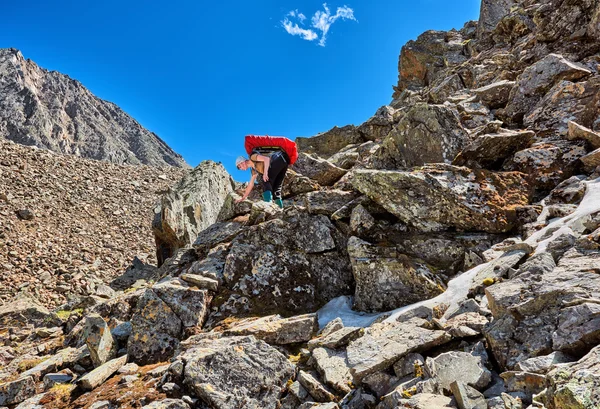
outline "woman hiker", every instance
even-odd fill
[[[241,170],[251,169],[251,178],[242,198],[236,201],[238,203],[246,199],[252,191],[255,182],[258,176],[263,188],[263,198],[265,202],[270,202],[274,201],[280,208],[283,208],[282,193],[282,186],[288,167],[289,160],[285,151],[276,151],[268,156],[262,155],[258,153],[252,153],[249,160],[241,156],[236,159],[236,167]]]

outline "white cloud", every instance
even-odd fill
[[[302,25],[306,19],[306,16],[297,10],[290,11],[281,23],[285,29],[289,34],[302,36],[304,40],[312,41],[318,38],[316,29],[322,33],[318,45],[325,47],[327,36],[331,26],[334,23],[339,19],[357,21],[354,15],[354,10],[346,5],[337,8],[335,15],[331,15],[331,12],[326,3],[323,4],[324,11],[317,11],[311,19],[311,25],[315,30],[301,28],[298,24],[294,24],[288,17],[297,18]]]
[[[297,23],[295,24],[291,22],[287,17],[282,21],[282,25],[289,34],[301,36],[305,40],[312,41],[318,38],[318,36],[313,30],[300,28]]]

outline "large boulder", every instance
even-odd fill
[[[241,407],[251,409],[276,409],[277,401],[287,381],[293,379],[296,370],[286,357],[263,341],[257,340],[252,335],[242,337],[228,337],[215,340],[209,339],[197,342],[193,345],[178,358],[184,363],[184,382],[195,395],[212,408],[217,409],[236,409]]]
[[[12,300],[0,306],[0,327],[24,326],[28,324],[36,325],[40,325],[46,321],[51,321],[51,313],[40,303],[34,298],[24,293],[20,293]]]
[[[545,405],[549,409],[555,409],[566,408],[583,409],[600,407],[600,346],[596,346],[585,356],[578,361],[570,364],[561,365],[552,371],[547,375],[547,382],[548,388],[543,395],[542,399]]]
[[[283,318],[279,315],[275,315],[257,318],[249,318],[236,323],[231,327],[224,331],[224,335],[230,336],[247,335],[252,335],[270,344],[284,345],[310,341],[317,331],[318,327],[317,314],[306,314],[304,315],[288,318]]]
[[[165,361],[171,358],[176,348],[179,344],[179,338],[182,332],[182,322],[169,306],[151,289],[147,289],[139,300],[137,309],[132,319],[133,330],[128,342],[128,355],[131,361],[143,365],[156,363]]]
[[[98,367],[110,360],[115,358],[117,351],[117,345],[107,324],[101,316],[96,314],[92,314],[87,316],[85,321],[84,338],[90,354],[90,356],[95,367]]]
[[[598,104],[598,95],[600,91],[600,77],[595,77],[587,81],[578,82],[568,81],[560,81],[525,114],[523,121],[524,126],[546,133],[556,132],[565,137],[568,133],[568,121],[577,121],[589,126],[593,125],[600,112]]]
[[[364,142],[364,138],[355,126],[349,125],[341,128],[335,127],[328,131],[312,137],[299,137],[295,139],[297,145],[300,152],[311,154],[315,154],[323,158],[327,158],[333,155],[348,145]]]
[[[551,262],[547,268],[539,269],[540,262],[526,263],[521,267],[517,276],[511,280],[494,285],[486,289],[486,294],[494,319],[492,323],[484,332],[497,361],[504,368],[511,369],[519,362],[538,355],[545,355],[554,351],[560,351],[580,356],[588,351],[600,341],[600,312],[593,299],[600,298],[600,278],[596,272],[600,256],[597,252],[581,252],[574,249],[564,255],[554,269]]]
[[[368,196],[404,222],[422,231],[428,232],[442,230],[451,227],[471,231],[484,231],[496,233],[508,231],[515,227],[516,219],[515,206],[528,204],[528,186],[520,173],[494,173],[483,170],[471,170],[466,168],[440,164],[427,166],[412,172],[361,170],[356,171],[353,179],[355,188]]]
[[[538,62],[526,68],[518,78],[517,83],[511,91],[508,104],[502,113],[502,117],[511,122],[520,123],[525,114],[532,111],[535,106],[552,86],[560,81],[575,81],[590,75],[591,71],[583,66],[565,59],[562,55],[554,54],[549,54]]]
[[[585,155],[586,151],[583,142],[570,142],[559,140],[545,143],[537,143],[530,147],[519,151],[505,161],[503,165],[503,170],[522,172],[527,182],[535,192],[547,192],[551,190],[564,180],[578,173],[580,164],[578,160]]]
[[[233,190],[233,181],[221,163],[206,161],[200,164],[162,197],[156,209],[152,225],[157,248],[157,255],[159,266],[168,258],[174,255],[177,250],[193,243],[198,233],[217,221],[220,212],[227,197]]]
[[[300,174],[305,176],[316,182],[322,186],[331,186],[346,174],[347,170],[337,167],[330,162],[317,156],[304,153],[300,153],[297,161],[292,167],[292,169]]]
[[[352,374],[357,381],[368,375],[390,367],[397,361],[412,352],[422,352],[450,341],[452,337],[444,331],[423,328],[424,320],[416,318],[406,322],[391,322],[377,323],[365,329],[365,334],[350,344],[347,349],[348,362]]]
[[[499,169],[506,158],[515,153],[530,146],[534,140],[535,133],[530,131],[514,131],[501,129],[498,133],[492,134],[487,134],[480,136],[464,148],[454,160],[452,165],[461,166],[466,166],[472,168]]]
[[[316,311],[323,304],[335,297],[352,293],[353,283],[351,268],[346,253],[346,245],[341,234],[325,215],[311,215],[299,208],[291,207],[279,213],[277,217],[246,229],[232,241],[230,250],[226,258],[223,274],[224,285],[212,304],[219,307],[224,317],[232,313],[260,315],[279,314],[287,316]],[[232,310],[232,303],[243,307]]]
[[[455,109],[441,105],[417,104],[409,110],[402,120],[395,126],[384,141],[382,147],[376,154],[376,166],[390,169],[405,168],[422,165],[428,163],[451,163],[454,158],[468,142],[468,135],[461,125],[458,113]]]
[[[424,263],[420,263],[403,254],[399,253],[395,247],[386,247],[376,246],[352,236],[348,242],[348,251],[356,284],[354,299],[354,309],[361,311],[387,311],[433,297],[443,292],[445,288],[443,281]]]
[[[391,130],[396,121],[395,114],[396,111],[390,106],[383,106],[376,111],[375,115],[362,124],[357,128],[364,138],[370,141],[383,140]]]

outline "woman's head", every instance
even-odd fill
[[[249,166],[248,163],[248,159],[242,156],[239,156],[236,160],[236,166],[239,170],[243,170],[243,171],[247,170]]]

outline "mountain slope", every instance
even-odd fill
[[[0,137],[22,144],[35,146],[61,153],[65,153],[93,159],[104,160],[119,164],[142,164],[154,166],[165,166],[188,167],[183,158],[175,152],[155,134],[147,130],[113,103],[102,100],[94,95],[79,82],[57,72],[50,72],[38,66],[30,60],[26,60],[17,49],[0,49]]]

